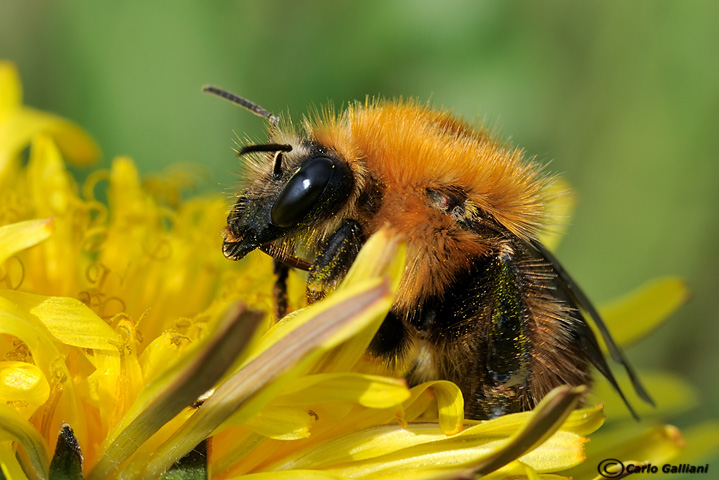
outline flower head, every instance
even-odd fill
[[[175,176],[144,184],[130,159],[116,158],[109,170],[95,170],[79,189],[62,162],[89,163],[99,152],[89,136],[70,122],[20,106],[19,81],[12,65],[0,64],[0,351],[0,426],[7,441],[0,443],[0,467],[7,478],[47,478],[50,474],[83,475],[87,478],[154,478],[173,468],[188,473],[194,468],[215,478],[466,478],[479,474],[494,478],[538,478],[572,468],[584,476],[585,445],[588,436],[605,422],[601,403],[580,407],[586,389],[561,387],[551,392],[534,410],[487,421],[464,420],[462,395],[452,382],[434,381],[409,388],[404,380],[381,374],[364,352],[391,305],[404,262],[403,243],[386,230],[369,239],[342,285],[324,301],[297,310],[274,325],[263,312],[271,311],[272,267],[269,258],[254,253],[238,264],[224,260],[219,245],[226,204],[219,195],[180,200]],[[646,321],[633,323],[646,331],[678,305],[684,292],[681,284],[669,279],[652,286],[606,312],[609,323],[621,324],[628,315]],[[680,444],[677,430],[662,425],[651,431],[639,426],[646,450],[630,452],[638,460],[665,458]],[[613,329],[627,343],[642,332]],[[31,149],[26,166],[20,157],[28,143]],[[615,454],[601,446],[592,455]],[[100,191],[106,192],[107,204],[95,199]]]

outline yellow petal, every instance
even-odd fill
[[[385,408],[398,405],[409,398],[410,394],[404,379],[393,378],[355,373],[344,373],[342,374],[318,374],[302,376],[294,380],[273,403],[273,405],[309,405],[341,401],[354,402],[369,408]]]
[[[0,296],[7,299],[40,319],[54,337],[65,344],[82,348],[88,348],[104,350],[116,350],[119,342],[119,338],[113,329],[84,304],[75,298],[61,297],[49,297],[11,290],[0,290]]]
[[[47,445],[34,426],[28,421],[21,417],[15,409],[3,403],[0,403],[0,432],[2,432],[4,437],[9,438],[19,443],[23,448],[20,452],[20,460],[24,469],[34,473],[40,478],[47,478],[50,461],[48,451]]]
[[[404,405],[408,421],[416,418],[417,405],[421,405],[420,410],[425,410],[424,402],[417,403],[417,401],[424,392],[428,389],[436,396],[438,411],[438,416],[439,424],[443,432],[449,435],[459,432],[462,428],[464,420],[464,401],[460,390],[454,383],[447,381],[431,381],[416,386],[411,389],[412,396]]]
[[[311,450],[300,451],[284,456],[281,460],[266,467],[275,470],[317,468],[328,468],[335,474],[348,477],[382,474],[441,466],[454,469],[475,464],[492,471],[526,453],[549,438],[579,399],[580,390],[573,391],[561,387],[533,412],[509,415],[491,421],[481,422],[453,436],[448,436],[434,423],[409,424],[404,428],[397,425],[386,425],[354,432],[338,438],[333,438],[312,446]],[[554,451],[564,445],[574,452],[570,455],[575,461],[582,442],[580,436],[569,432],[565,432],[546,447]],[[549,463],[540,463],[539,457],[533,457],[533,461],[544,468]],[[569,465],[558,460],[557,465]]]
[[[315,416],[300,408],[284,407],[274,405],[270,408],[267,408],[242,424],[247,428],[266,437],[278,440],[296,440],[302,438],[307,438],[310,434],[310,429],[316,420]],[[221,428],[232,425],[232,418],[230,417]]]
[[[587,441],[585,437],[566,431],[558,431],[540,446],[519,458],[519,462],[529,466],[536,472],[553,472],[573,467],[581,463],[585,460],[584,445]]]
[[[39,220],[30,220],[16,223],[0,227],[0,265],[10,257],[18,252],[35,245],[49,237],[54,230],[54,223],[52,218]]]
[[[91,357],[92,363],[95,369],[87,380],[92,400],[97,407],[100,420],[99,424],[93,425],[93,433],[96,438],[101,439],[105,437],[112,426],[117,423],[117,419],[114,414],[115,412],[117,396],[123,394],[119,390],[119,381],[121,366],[121,360],[119,351],[112,352],[110,351],[100,351]]]
[[[365,243],[348,273],[336,291],[335,295],[346,290],[371,278],[384,277],[390,280],[390,293],[396,292],[403,273],[405,264],[406,246],[394,232],[387,228],[383,228],[375,234]],[[349,371],[363,358],[371,341],[384,318],[383,316],[367,326],[367,328],[355,335],[342,347],[329,352],[318,362],[313,371],[327,373]]]
[[[686,446],[672,462],[674,464],[700,464],[716,455],[719,450],[719,421],[714,420],[710,420],[686,429],[682,429],[682,435],[685,441]]]
[[[0,402],[14,404],[24,418],[29,419],[38,407],[46,402],[50,394],[50,387],[44,374],[36,365],[24,362],[12,361],[0,362]]]
[[[403,416],[402,421],[407,422],[425,420],[433,422],[438,420],[438,414],[436,402],[437,398],[432,389],[423,387],[429,387],[432,382],[426,382],[414,387],[410,390],[411,396],[403,405]]]
[[[46,134],[51,136],[63,154],[67,162],[76,165],[90,165],[97,161],[100,155],[100,150],[96,143],[85,131],[75,124],[58,116],[26,107],[22,107],[10,112],[0,124],[0,137],[3,141],[0,145],[0,156],[15,157],[37,134]]]
[[[178,358],[179,358],[190,344],[190,339],[173,331],[167,331],[150,343],[143,351],[139,360],[141,369],[146,382],[150,381],[163,371]]]
[[[20,464],[17,459],[17,457],[12,445],[11,442],[0,442],[0,473],[2,473],[6,479],[26,480],[27,477]]]
[[[267,470],[274,470],[278,471],[292,469],[327,468],[334,465],[346,464],[379,458],[414,446],[429,444],[447,439],[447,437],[435,423],[422,423],[420,424],[411,424],[404,428],[397,425],[384,425],[353,432],[340,437],[334,437],[320,443],[313,445],[311,449],[302,450],[285,456],[280,460],[267,466]]]
[[[45,119],[48,123],[45,131],[53,137],[56,143],[63,154],[63,158],[70,164],[78,166],[88,166],[97,162],[101,155],[100,148],[93,138],[83,129],[74,123],[52,115]],[[48,114],[37,112],[40,116],[47,117]]]
[[[0,62],[0,159],[14,158],[38,133],[45,133],[52,136],[69,162],[79,165],[86,165],[95,162],[99,156],[99,148],[92,138],[83,130],[73,123],[55,115],[38,111],[21,105],[22,97],[22,88],[18,72],[14,65],[9,62]]]
[[[458,433],[461,429],[464,418],[464,401],[461,392],[457,386],[450,382],[435,382],[432,387],[437,397],[439,417],[439,424],[442,431],[448,434]]]
[[[495,440],[491,441],[477,440],[472,441],[460,434],[456,436],[399,450],[397,452],[362,461],[355,459],[350,463],[327,469],[332,473],[346,477],[360,477],[376,475],[380,478],[386,474],[390,474],[401,471],[411,477],[414,472],[440,465],[456,471],[470,466],[496,454],[505,443],[505,440]]]
[[[75,183],[65,166],[58,149],[53,139],[46,135],[38,135],[33,138],[31,153],[26,170],[28,178],[29,196],[37,215],[67,215],[69,206],[77,196]]]
[[[231,427],[208,439],[210,452],[209,467],[212,478],[219,474],[221,478],[230,477],[234,475],[240,475],[250,471],[260,463],[265,462],[275,451],[271,446],[280,443],[242,427]]]
[[[495,453],[472,467],[472,473],[488,473],[498,468],[535,448],[546,441],[561,425],[569,416],[587,389],[582,387],[572,388],[562,386],[554,389],[547,394],[533,410],[527,422],[522,425]]]
[[[455,469],[432,466],[413,470],[408,472],[408,470],[401,470],[394,472],[381,471],[361,477],[364,480],[451,480],[464,479],[465,477],[458,476]],[[507,475],[501,475],[503,480],[507,479]],[[491,473],[490,476],[481,477],[482,479],[491,478]]]
[[[134,163],[127,157],[118,157],[113,160],[112,165],[110,181],[110,188],[108,194],[108,202],[115,218],[122,219],[131,218],[137,215],[143,216],[142,208],[144,208],[146,195],[142,191],[139,173]]]
[[[147,466],[143,474],[152,477],[159,475],[211,433],[231,414],[236,415],[235,420],[240,421],[241,417],[250,418],[279,393],[282,387],[290,380],[310,367],[323,352],[343,342],[362,329],[384,317],[391,304],[391,299],[386,282],[368,280],[329,297],[288,320],[278,323],[275,327],[281,327],[283,334],[268,344],[260,345],[261,355],[255,356],[238,372],[216,388],[212,396],[199,407],[194,416],[164,445],[153,453],[148,466],[144,454],[126,468],[131,469]],[[295,327],[287,324],[291,322],[299,324]],[[273,337],[272,330],[266,337]]]
[[[623,388],[628,400],[636,410],[640,417],[645,418],[660,417],[673,414],[690,409],[698,404],[698,399],[696,389],[682,378],[678,376],[663,372],[641,371],[640,377],[647,390],[654,393],[656,398],[656,407],[647,404],[641,400],[631,388]],[[612,386],[603,378],[597,377],[591,396],[605,402],[605,411],[610,421],[619,423],[630,417],[630,413]],[[617,381],[622,385],[630,385],[625,372],[616,372]]]
[[[504,467],[482,477],[482,480],[505,480],[508,478],[516,479],[541,480],[573,480],[569,477],[543,473],[539,473],[531,467],[531,466],[520,461],[513,461]]]
[[[0,332],[17,337],[27,346],[31,353],[33,361],[41,370],[51,386],[53,398],[45,406],[42,434],[49,438],[54,438],[60,429],[60,425],[64,422],[70,423],[74,426],[76,435],[81,442],[87,439],[87,426],[83,417],[79,413],[79,405],[73,382],[73,377],[64,360],[64,355],[59,351],[47,329],[37,317],[20,308],[14,303],[0,295]]]
[[[382,228],[370,237],[363,246],[355,261],[337,290],[349,287],[367,279],[387,276],[392,279],[391,288],[393,292],[397,290],[404,268],[404,258],[406,254],[406,246],[394,231],[388,228]]]
[[[262,315],[250,310],[239,304],[234,304],[223,313],[215,326],[215,334],[196,344],[193,350],[182,357],[148,385],[122,419],[107,436],[105,454],[92,470],[87,479],[104,479],[164,425],[209,389],[226,370],[236,354],[236,349],[242,349]],[[129,465],[126,468],[141,470],[148,458],[146,456],[137,463]],[[153,444],[150,455],[156,450]],[[200,442],[194,442],[190,450]]]
[[[550,184],[545,193],[549,199],[545,205],[545,209],[546,215],[550,222],[550,229],[540,232],[539,240],[545,247],[551,251],[556,250],[567,229],[574,210],[576,205],[576,194],[567,182],[561,178],[557,177]]]
[[[341,477],[328,472],[313,470],[293,470],[291,471],[279,471],[255,473],[243,475],[240,477],[231,477],[227,480],[234,480],[232,479],[243,480],[345,480],[345,477]]]
[[[449,440],[443,440],[404,449],[391,454],[364,461],[355,460],[340,467],[329,468],[328,471],[343,477],[352,477],[385,478],[385,476],[402,472],[408,477],[413,478],[416,472],[421,472],[428,468],[436,468],[439,464],[455,474],[448,478],[472,478],[465,476],[471,466],[485,462],[488,458],[500,456],[501,448],[506,444],[506,440],[480,441],[453,437]],[[549,468],[567,464],[566,458],[582,459],[583,457],[575,452],[558,457],[551,457],[557,451],[553,451],[544,457]],[[581,445],[581,441],[574,444]]]
[[[0,122],[12,111],[19,107],[22,101],[22,86],[19,73],[16,67],[13,63],[6,61],[0,61]]]
[[[306,328],[306,324],[315,321],[319,317],[337,309],[344,304],[344,308],[349,308],[347,315],[361,314],[357,317],[366,320],[372,318],[377,325],[384,317],[380,318],[377,314],[384,306],[384,302],[375,303],[367,301],[364,297],[375,297],[381,290],[383,295],[390,295],[388,284],[383,285],[382,280],[375,278],[359,281],[347,286],[331,295],[321,302],[316,303],[309,307],[286,316],[264,335],[246,363],[247,363],[277,344],[280,340],[296,334],[294,332],[302,328]],[[349,338],[355,339],[346,332],[356,333],[353,327],[356,322],[342,332],[328,339],[328,343],[322,345],[323,350],[328,350]],[[353,356],[347,361],[351,365],[355,363],[364,354],[365,348],[356,352],[351,348]],[[346,371],[350,368],[322,369],[316,366],[316,369],[329,373],[336,371]],[[369,306],[370,304],[373,308],[363,313],[358,310]],[[362,297],[362,301],[356,302],[352,300]],[[343,352],[349,348],[345,346],[341,349]],[[382,308],[377,308],[380,304]]]
[[[129,407],[135,400],[144,384],[142,375],[137,358],[135,346],[137,342],[133,323],[126,319],[120,319],[117,326],[119,340],[113,344],[115,350],[95,350],[90,359],[96,370],[88,378],[88,383],[97,406],[100,421],[93,432],[101,439],[106,437],[107,432],[122,420]]]
[[[629,346],[662,324],[675,311],[689,299],[689,291],[686,285],[681,279],[674,277],[655,279],[645,284],[619,299],[604,305],[600,309],[602,316],[616,343],[623,347]]]
[[[605,416],[603,405],[600,403],[592,406],[573,410],[561,427],[562,430],[575,433],[584,436],[588,435],[596,431],[604,424]]]
[[[676,427],[661,425],[646,429],[636,423],[621,430],[613,430],[601,431],[597,434],[593,435],[592,440],[586,447],[587,460],[582,464],[563,473],[575,478],[602,478],[597,475],[597,470],[609,459],[617,459],[625,465],[630,463],[639,464],[645,462],[660,465],[675,457],[685,443]]]

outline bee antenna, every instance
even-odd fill
[[[250,153],[259,152],[288,152],[292,150],[292,146],[288,144],[281,144],[270,143],[266,144],[256,144],[248,145],[243,147],[237,152],[239,157],[240,156]]]
[[[213,94],[223,98],[247,110],[256,115],[266,118],[270,124],[271,131],[274,131],[279,123],[279,117],[271,113],[267,110],[259,105],[247,99],[234,94],[221,88],[209,85],[206,85],[201,89],[205,92]]]
[[[236,152],[240,157],[249,153],[260,152],[275,152],[273,163],[273,177],[277,179],[281,178],[282,168],[283,152],[288,152],[292,151],[292,146],[288,144],[281,144],[269,143],[267,144],[254,144],[245,146]]]

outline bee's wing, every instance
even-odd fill
[[[552,253],[538,241],[530,240],[531,245],[549,264],[557,275],[557,285],[566,295],[575,308],[583,310],[590,316],[600,333],[613,359],[624,366],[637,393],[643,400],[654,406],[654,401],[645,389],[633,368],[614,341],[599,313],[585,294]],[[588,324],[583,325],[588,331],[588,335],[580,335],[582,348],[590,361],[610,382],[618,392],[634,416],[636,415],[620,388],[606,362],[598,344]]]

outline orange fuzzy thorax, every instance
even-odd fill
[[[385,182],[388,188],[420,193],[426,188],[459,187],[476,206],[493,217],[511,232],[523,238],[533,237],[543,223],[544,202],[543,193],[546,182],[538,166],[525,160],[522,151],[499,142],[482,130],[476,131],[447,112],[439,112],[413,101],[378,101],[353,105],[338,117],[327,116],[311,126],[312,135],[320,144],[333,146],[350,164],[360,161]]]
[[[524,160],[522,151],[498,142],[482,130],[476,131],[447,112],[439,112],[413,101],[378,101],[352,105],[340,116],[325,114],[322,118],[308,124],[309,136],[319,144],[334,149],[349,163],[360,183],[370,174],[384,185],[382,206],[378,214],[368,219],[371,232],[388,223],[407,238],[408,248],[407,269],[400,288],[408,302],[442,293],[456,273],[466,268],[469,260],[500,248],[495,239],[483,238],[476,233],[459,228],[450,218],[428,205],[426,198],[427,189],[449,189],[462,191],[468,201],[468,210],[492,218],[513,234],[525,239],[533,238],[543,226],[546,180],[538,166]]]

